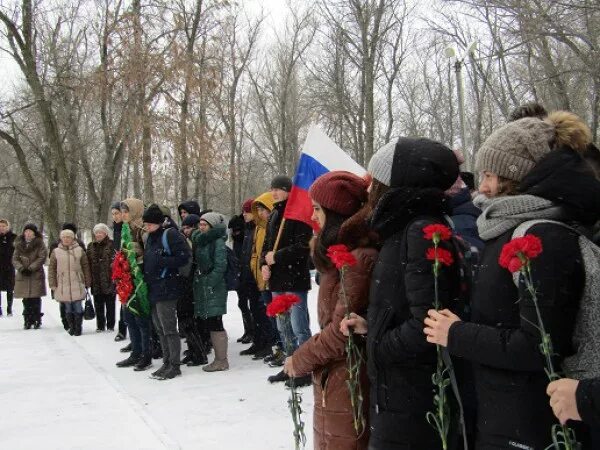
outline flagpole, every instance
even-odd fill
[[[282,234],[284,226],[286,222],[286,218],[284,217],[281,222],[279,227],[277,236],[274,245],[272,252],[274,253],[277,251],[278,247]],[[268,280],[266,283],[266,290],[270,290],[270,284]],[[269,268],[270,270],[270,265]]]

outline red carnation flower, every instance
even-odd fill
[[[424,236],[426,240],[430,240],[438,244],[441,241],[446,241],[450,239],[452,235],[452,231],[447,226],[440,224],[432,224],[423,228]]]
[[[327,254],[328,257],[333,263],[338,270],[343,268],[347,266],[354,266],[357,262],[356,258],[351,253],[346,245],[341,244],[328,247]]]
[[[427,260],[435,261],[437,260],[440,264],[448,266],[452,265],[454,261],[453,256],[451,252],[445,249],[441,248],[436,248],[432,247],[427,249],[426,256]]]
[[[503,246],[499,259],[500,266],[507,269],[512,273],[516,272],[520,270],[529,263],[530,260],[536,258],[542,251],[542,244],[540,239],[536,236],[531,234],[522,237],[513,239]]]
[[[279,315],[287,313],[294,304],[298,303],[300,299],[297,295],[291,294],[283,294],[275,297],[272,302],[267,305],[267,316],[271,317],[275,317]]]

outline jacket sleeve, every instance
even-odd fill
[[[531,261],[532,276],[535,284],[540,312],[546,331],[551,336],[555,353],[562,356],[571,353],[571,338],[578,306],[572,299],[580,297],[584,281],[584,276],[577,236],[567,230],[553,225],[554,230],[536,233],[542,240],[543,251],[537,258]],[[539,346],[541,342],[540,333],[537,328],[537,313],[533,302],[525,292],[525,287],[522,279],[519,288],[522,300],[518,302],[521,320],[519,328],[502,328],[472,323],[456,322],[449,328],[448,347],[450,353],[491,367],[520,371],[535,371],[544,369],[544,359]]]
[[[424,331],[424,321],[428,310],[434,307],[435,294],[433,268],[433,262],[426,259],[426,253],[428,248],[433,246],[432,242],[424,238],[422,228],[432,222],[419,220],[410,225],[406,236],[407,254],[404,281],[405,293],[397,292],[397,298],[405,297],[408,309],[408,317],[394,327],[384,331],[375,350],[375,358],[382,364],[387,365],[402,362],[416,354],[431,350],[433,344],[427,343]],[[438,290],[440,303],[448,306],[450,299],[449,283],[453,267],[442,266],[438,278]],[[441,242],[438,247],[451,251],[449,244],[445,242]],[[403,305],[398,305],[395,309],[399,311],[404,310]]]
[[[224,280],[224,275],[226,271],[227,267],[227,251],[225,243],[222,239],[217,239],[214,243],[214,259],[212,269],[207,275],[207,285],[211,287],[217,286],[220,282]]]
[[[274,257],[276,265],[291,265],[306,258],[309,253],[309,243],[312,237],[312,230],[310,226],[301,222],[293,220],[287,220],[283,227],[289,227],[288,230],[284,230],[282,234],[290,235],[292,240],[291,244],[277,250]]]
[[[35,256],[35,258],[31,261],[29,265],[29,269],[32,271],[36,271],[42,268],[44,264],[46,261],[48,255],[46,246],[42,244],[42,246]]]
[[[24,266],[21,259],[21,253],[15,246],[15,249],[12,256],[12,263],[15,268],[16,271],[19,271],[24,268]]]
[[[339,282],[336,288],[337,296],[337,301],[332,317],[331,322],[324,327],[319,334],[314,335],[295,351],[292,359],[295,371],[301,374],[307,374],[319,367],[323,367],[331,361],[345,357],[345,348],[348,338],[340,332],[340,322],[344,318],[346,310],[344,297],[341,292],[341,286]],[[368,304],[368,289],[371,271],[363,265],[357,265],[346,270],[344,277],[344,281],[350,312],[354,312],[360,315],[364,315]]]
[[[165,250],[159,257],[158,265],[162,268],[177,269],[188,263],[190,258],[190,248],[185,239],[178,231],[171,231],[165,230],[171,251],[171,255],[168,255]]]
[[[591,427],[595,428],[600,427],[600,378],[596,378],[580,381],[576,391],[576,402],[578,411],[583,421]]]
[[[82,255],[81,259],[81,263],[82,271],[84,276],[84,280],[86,288],[87,288],[91,287],[92,283],[92,274],[90,265],[89,261],[85,252],[83,252]]]
[[[56,256],[54,250],[50,257],[48,269],[48,284],[51,289],[54,290],[56,289],[58,284],[57,281],[57,261]]]

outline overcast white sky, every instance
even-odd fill
[[[266,30],[273,29],[280,29],[284,23],[287,12],[287,0],[241,0],[241,4],[246,8],[251,17],[260,14],[261,8],[265,15]],[[20,71],[16,63],[5,52],[0,52],[0,92],[1,100],[10,95],[15,91],[15,87],[22,79]],[[268,32],[264,32],[263,37],[268,34]],[[2,45],[6,44],[2,41]]]

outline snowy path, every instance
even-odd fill
[[[0,317],[0,347],[3,359],[0,368],[0,449],[44,450],[147,449],[265,450],[293,448],[291,421],[287,407],[288,393],[281,384],[271,385],[265,379],[278,371],[248,357],[239,356],[239,351],[248,347],[234,342],[242,333],[241,315],[238,308],[236,295],[230,293],[228,312],[224,319],[230,342],[230,371],[220,373],[205,373],[198,367],[182,367],[183,376],[169,381],[159,381],[148,378],[149,373],[117,368],[115,362],[127,356],[118,351],[125,344],[113,342],[114,333],[95,333],[95,321],[84,321],[84,334],[78,338],[71,337],[62,328],[57,304],[48,298],[43,300],[44,322],[41,330],[22,330],[22,301],[15,300],[14,317]],[[312,388],[303,388],[303,395],[308,449],[312,448]],[[316,290],[309,297],[312,329],[316,329]]]

